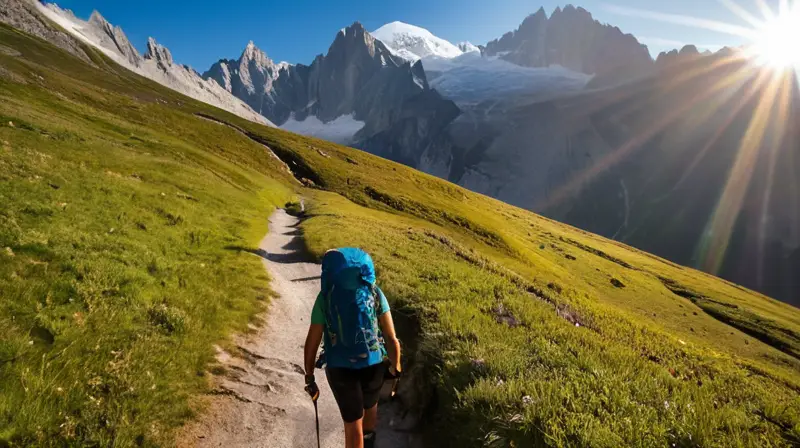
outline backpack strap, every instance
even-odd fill
[[[330,298],[336,285],[331,285],[330,290],[326,293],[323,292],[322,296],[323,300],[323,305],[325,317],[325,334],[331,345],[335,345],[330,330],[332,326],[331,324],[333,317],[330,308]]]

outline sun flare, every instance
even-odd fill
[[[756,57],[764,64],[775,68],[800,70],[800,6],[787,11],[783,11],[778,15],[769,19],[760,29],[759,36],[754,43],[753,49]]]

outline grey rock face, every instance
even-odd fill
[[[122,29],[118,26],[111,25],[98,11],[94,11],[89,19],[88,23],[95,28],[95,35],[102,39],[104,46],[111,48],[115,47],[120,55],[127,59],[130,64],[137,67],[141,65],[142,57],[135,48],[129,41]]]
[[[217,82],[280,126],[290,119],[302,121],[312,117],[324,123],[348,115],[365,124],[348,144],[412,166],[418,166],[426,145],[441,134],[447,124],[459,114],[458,108],[430,88],[421,63],[412,64],[394,55],[381,41],[377,40],[358,22],[338,32],[326,55],[319,55],[309,66],[301,64],[279,67],[261,51],[250,44],[235,65],[231,60],[217,62],[204,76]]]
[[[83,49],[81,44],[75,38],[53,26],[49,21],[42,17],[33,4],[27,0],[2,0],[2,7],[0,7],[0,23],[4,23],[27,33],[44,39],[65,50],[86,62],[92,64],[91,60]]]
[[[236,66],[237,61],[228,59],[222,59],[211,66],[211,68],[202,75],[204,79],[212,79],[229,92],[233,92],[233,85],[235,72],[232,71],[232,67]]]
[[[273,95],[274,83],[278,76],[281,69],[286,67],[275,63],[251,41],[247,46],[238,60],[223,59],[214,64],[211,68],[202,75],[204,79],[212,79],[234,95],[242,100],[255,110],[265,116],[275,116],[278,106]]]
[[[173,59],[170,51],[165,47],[157,43],[154,38],[150,37],[147,43],[147,50],[143,59],[155,61],[161,69],[168,70],[173,64]]]
[[[644,74],[650,71],[653,62],[646,47],[642,45],[631,34],[623,34],[618,28],[598,23],[587,10],[569,5],[563,9],[557,8],[549,19],[543,8],[527,17],[516,31],[507,33],[500,38],[487,44],[484,53],[489,56],[497,56],[519,65],[531,67],[543,67],[555,64],[583,73],[602,75],[613,73],[624,75],[628,73]]]
[[[685,45],[680,51],[676,50],[673,50],[669,52],[661,52],[657,58],[655,64],[657,70],[664,70],[678,65],[690,63],[703,56],[708,56],[706,55],[702,55],[694,45]]]

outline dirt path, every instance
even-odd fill
[[[320,265],[306,262],[303,253],[303,245],[298,219],[279,209],[270,217],[269,234],[261,241],[258,253],[272,279],[272,289],[280,295],[270,305],[264,326],[256,335],[236,341],[241,353],[238,357],[220,350],[217,358],[229,370],[226,375],[218,378],[218,387],[205,414],[183,429],[177,444],[182,447],[316,447],[313,404],[303,390],[302,350],[309,323],[311,309],[319,287]],[[323,447],[343,448],[343,428],[339,413],[323,373],[317,370],[317,378],[322,394],[319,402],[321,443]],[[409,433],[392,431],[396,411],[391,405],[381,405],[378,445],[382,448],[403,448],[412,446]]]

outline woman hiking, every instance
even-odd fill
[[[369,255],[360,249],[350,247],[327,251],[322,260],[321,290],[314,304],[304,350],[306,390],[314,401],[319,397],[319,389],[314,378],[315,361],[320,342],[324,340],[324,351],[322,357],[327,365],[325,370],[327,379],[344,421],[345,448],[374,448],[376,435],[377,405],[380,392],[386,374],[396,378],[400,373],[400,344],[397,338],[389,306],[385,296],[375,283],[375,271],[373,262]]]

